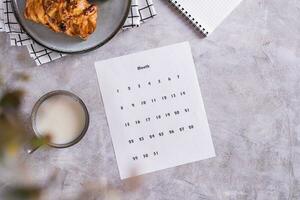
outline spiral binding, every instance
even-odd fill
[[[179,1],[173,0],[168,0],[171,4],[172,5],[173,5],[175,9],[179,11],[195,28],[200,31],[206,36],[210,33],[197,21],[188,13],[188,11],[184,10],[186,9],[182,7],[180,3],[177,2]]]

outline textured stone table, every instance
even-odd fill
[[[42,181],[54,168],[59,171],[59,179],[57,185],[49,195],[49,199],[57,199],[72,196],[84,188],[86,181],[104,181],[116,189],[124,200],[143,199],[155,200],[172,199],[194,199],[300,199],[300,0],[245,0],[222,24],[209,38],[202,38],[200,34],[193,31],[190,26],[163,1],[159,0],[155,3],[159,15],[136,30],[128,31],[119,34],[108,44],[96,51],[81,55],[70,56],[37,68],[25,49],[9,47],[7,36],[0,34],[1,53],[0,60],[1,72],[9,76],[12,71],[24,71],[31,76],[31,81],[22,86],[28,91],[23,106],[24,117],[28,119],[34,102],[43,94],[51,90],[62,89],[73,91],[84,99],[90,112],[91,121],[88,133],[79,144],[67,149],[41,149],[26,159],[34,170],[34,177]],[[96,60],[100,60],[184,41],[190,42],[217,155],[215,158],[157,172],[142,176],[142,181],[136,191],[129,191],[128,183],[120,181],[112,144],[93,64]]]

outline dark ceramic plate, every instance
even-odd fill
[[[65,35],[61,33],[56,33],[44,26],[40,24],[35,23],[25,19],[24,14],[25,4],[25,0],[12,0],[12,4],[16,17],[23,28],[32,38],[34,40],[41,45],[53,50],[63,53],[82,53],[93,50],[100,47],[106,43],[115,36],[118,31],[120,30],[126,19],[130,10],[131,0],[90,0],[90,3],[96,4],[98,8],[98,14],[97,27],[94,33],[85,41],[77,37],[72,37]]]

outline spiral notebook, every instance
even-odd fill
[[[205,35],[208,35],[215,30],[218,25],[232,12],[235,7],[237,7],[242,0],[169,0],[169,2],[175,6],[179,12],[181,12],[193,25],[195,27]]]

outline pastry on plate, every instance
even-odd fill
[[[97,7],[86,0],[26,0],[26,5],[24,14],[26,19],[42,24],[49,27],[51,29],[56,32],[61,32],[66,34],[70,36],[78,36],[83,39],[87,39],[89,35],[90,35],[94,32],[96,28],[97,16]]]

